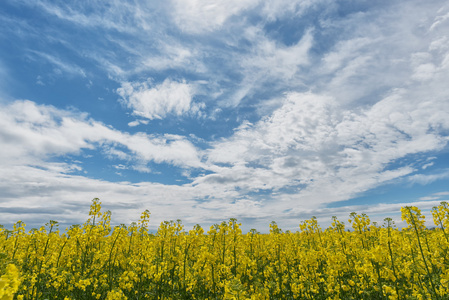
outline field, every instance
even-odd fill
[[[385,219],[384,224],[373,224],[367,215],[351,213],[348,221],[351,227],[347,227],[334,217],[332,227],[321,229],[315,218],[301,222],[297,232],[284,232],[272,221],[269,234],[259,234],[255,229],[243,235],[239,223],[234,219],[212,226],[206,233],[199,225],[187,232],[180,221],[161,222],[156,234],[148,233],[149,211],[142,212],[139,222],[110,228],[110,212],[102,212],[99,200],[94,198],[89,214],[89,218],[83,225],[70,227],[63,232],[59,231],[57,222],[52,221],[37,230],[26,231],[23,222],[17,222],[12,231],[0,228],[0,299],[449,299],[449,256],[449,205],[444,202],[432,209],[435,229],[430,230],[425,227],[424,217],[417,207],[402,207],[402,217],[409,226],[401,230],[396,228],[391,219]]]

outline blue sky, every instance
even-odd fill
[[[98,197],[113,214],[113,222],[126,224],[137,220],[143,210],[150,209],[153,229],[163,220],[181,219],[188,228],[198,223],[205,227],[234,217],[243,223],[243,228],[266,231],[272,219],[283,229],[296,230],[300,221],[316,216],[324,228],[334,215],[345,221],[351,211],[364,212],[380,223],[387,216],[395,218],[400,226],[399,210],[402,205],[418,205],[428,216],[430,208],[449,198],[449,6],[446,1],[403,1],[257,0],[87,1],[4,0],[0,4],[0,217],[6,227],[20,219],[33,228],[53,219],[65,226],[85,221],[92,197]]]

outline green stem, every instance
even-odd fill
[[[426,270],[430,282],[432,287],[433,292],[436,298],[436,299],[440,299],[439,295],[437,294],[435,286],[433,281],[431,277],[430,271],[426,260],[423,251],[420,239],[419,233],[414,217],[409,208],[408,212],[409,210],[410,217],[417,237],[419,249],[420,249],[421,254]]]

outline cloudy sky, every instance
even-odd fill
[[[151,226],[155,229],[162,220],[181,219],[187,228],[197,223],[205,227],[235,217],[248,229],[266,230],[273,219],[284,229],[296,230],[300,221],[316,216],[324,228],[334,214],[344,221],[351,211],[364,212],[377,222],[388,216],[397,217],[401,206],[414,204],[427,213],[431,207],[449,198],[449,4],[443,0],[416,1],[252,0],[90,1],[2,0],[0,6],[0,222],[8,227],[20,218],[31,228],[55,219],[64,226],[85,222],[92,198],[100,197],[104,208],[112,211],[113,223],[129,223],[138,219],[143,209],[151,210]]]

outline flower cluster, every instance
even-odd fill
[[[348,230],[343,222],[334,217],[331,227],[323,230],[315,217],[300,223],[298,232],[283,231],[275,222],[270,223],[270,234],[260,234],[254,228],[244,235],[236,218],[211,226],[207,232],[198,225],[187,231],[179,220],[162,222],[154,235],[148,231],[150,212],[145,210],[137,223],[111,227],[111,212],[102,212],[100,200],[94,198],[88,220],[82,225],[72,226],[63,232],[59,231],[57,222],[51,221],[43,227],[26,231],[24,222],[17,222],[12,230],[0,229],[0,272],[0,299],[231,299],[448,299],[449,279],[449,264],[447,256],[449,249],[449,208],[445,201],[431,211],[437,228],[430,230],[425,227],[424,217],[417,207],[403,207],[402,216],[409,226],[400,231],[388,217],[382,226],[372,223],[366,214],[351,213],[349,220],[353,230]]]
[[[20,282],[18,269],[12,264],[8,264],[5,271],[5,274],[0,277],[0,300],[12,300],[14,295],[18,290]]]

